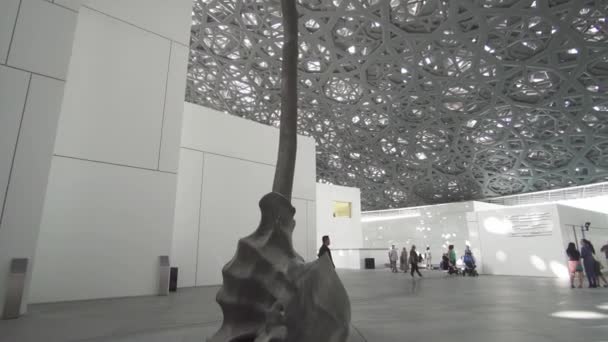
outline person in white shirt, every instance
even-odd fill
[[[432,261],[430,247],[431,246],[427,246],[426,250],[424,254],[424,256],[426,264],[426,269],[432,269]]]
[[[392,273],[398,273],[397,264],[398,259],[399,257],[397,249],[396,250],[395,245],[393,245],[391,250],[389,252],[389,259]]]

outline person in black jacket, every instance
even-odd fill
[[[327,253],[333,265],[335,269],[335,267],[329,246],[330,244],[330,240],[329,236],[326,235],[322,237],[322,242],[323,244],[319,250],[318,256],[319,258],[325,254],[326,253]]]
[[[421,277],[423,276],[422,275],[419,270],[418,264],[420,261],[418,254],[416,251],[416,246],[412,245],[410,252],[410,258],[411,272],[411,276],[414,277],[414,272],[415,272]]]

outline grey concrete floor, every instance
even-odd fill
[[[483,277],[475,278],[447,277],[441,272],[424,272],[425,278],[413,281],[409,275],[391,273],[386,270],[369,271],[339,271],[350,296],[352,304],[352,325],[350,342],[438,341],[442,340],[475,342],[560,341],[568,342],[585,341],[597,342],[608,341],[608,289],[572,289],[551,279],[515,277]],[[31,306],[28,315],[14,321],[0,321],[0,342],[198,342],[202,342],[215,331],[221,322],[221,313],[213,299],[218,288],[183,289],[168,297],[145,297],[36,305]],[[596,315],[594,319],[559,318],[552,315],[564,311],[566,317]]]

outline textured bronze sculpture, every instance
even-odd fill
[[[208,342],[344,342],[348,337],[350,318],[350,304],[346,291],[327,256],[308,264],[293,250],[292,235],[295,225],[295,209],[290,203],[292,192],[296,155],[297,133],[297,71],[298,41],[296,0],[282,0],[284,36],[282,70],[282,90],[280,137],[277,164],[272,192],[260,199],[261,221],[255,232],[239,241],[236,254],[223,270],[224,283],[217,296],[217,300],[222,309],[224,319],[222,327]]]

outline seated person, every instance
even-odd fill
[[[474,269],[476,266],[476,262],[471,250],[469,246],[467,246],[464,254],[463,261],[467,268],[472,269]]]
[[[443,270],[448,270],[449,263],[449,259],[446,252],[442,256],[442,261],[440,263],[440,269]]]
[[[448,248],[448,255],[451,266],[456,266],[457,259],[456,254],[454,247],[454,245],[449,245]]]
[[[463,257],[463,261],[465,265],[465,275],[467,274],[471,276],[477,276],[478,274],[476,270],[476,261],[469,247],[467,246]]]

